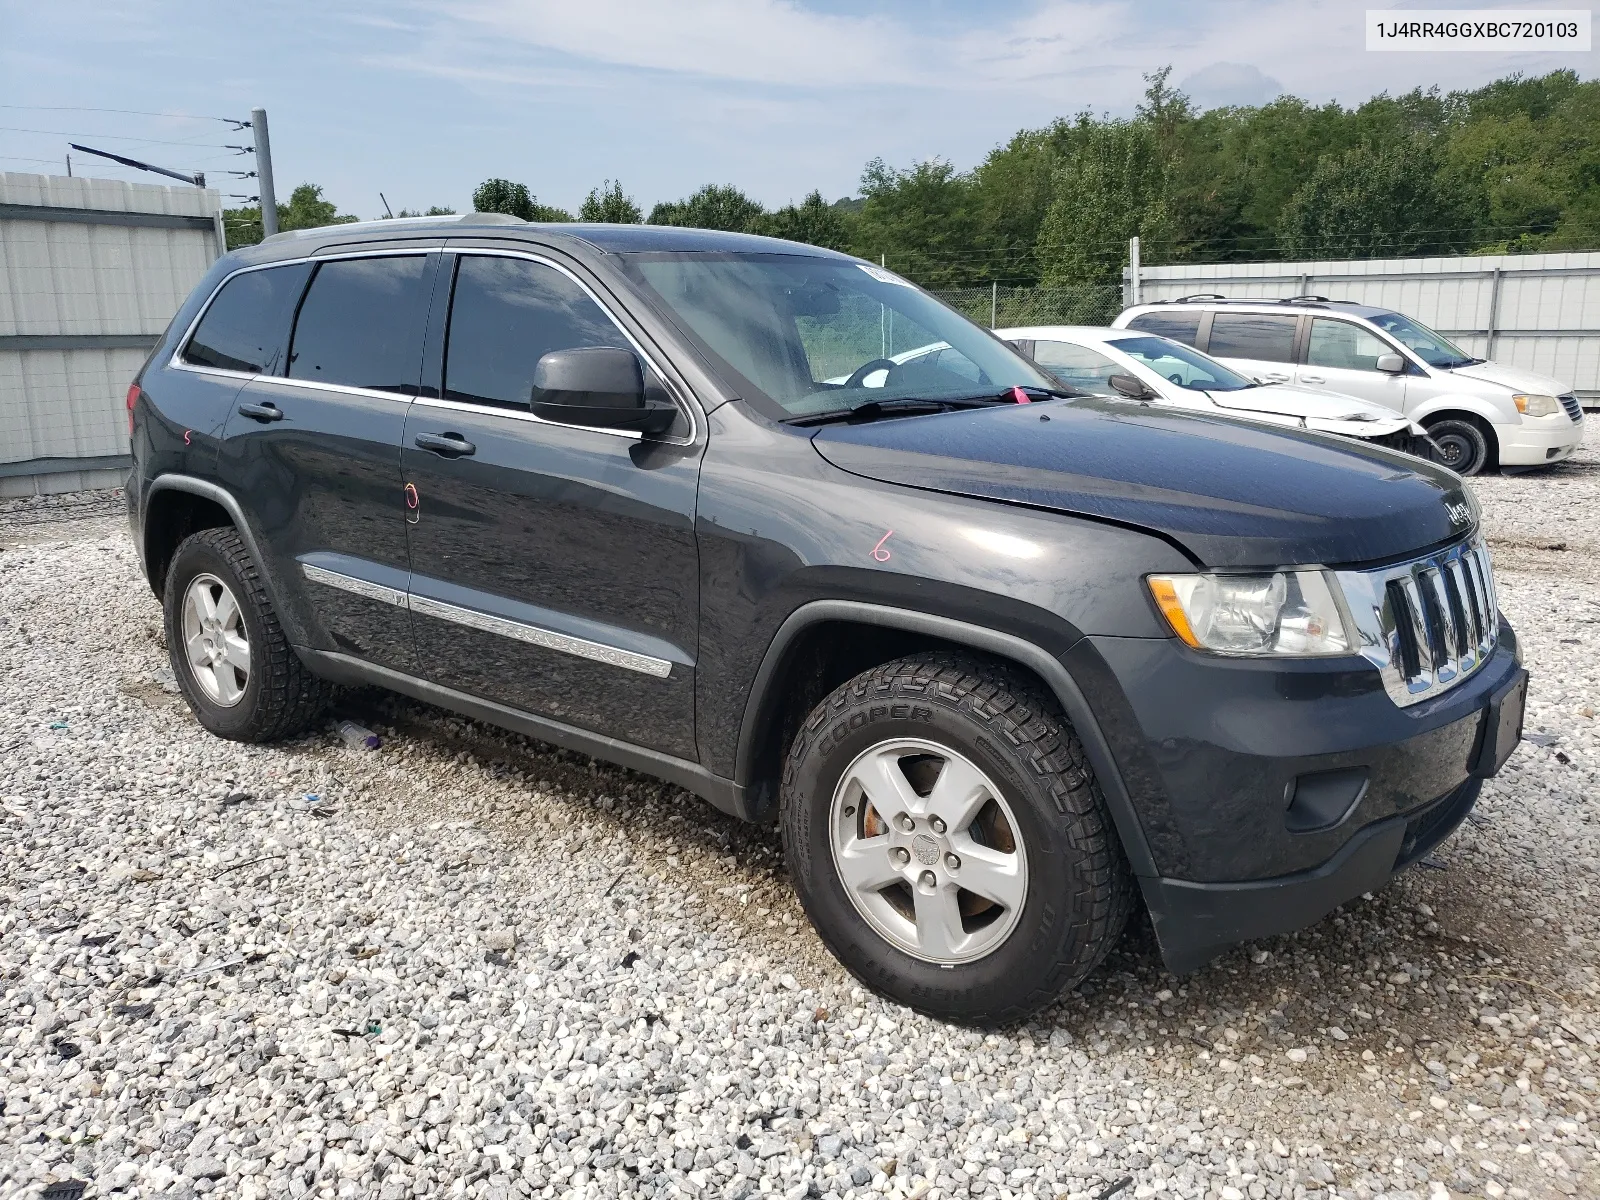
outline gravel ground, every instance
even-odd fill
[[[1301,934],[1246,945],[1181,981],[1164,973],[1144,924],[1081,989],[1025,1027],[991,1035],[943,1026],[863,993],[822,950],[790,894],[773,833],[737,825],[680,791],[403,700],[356,694],[345,709],[384,736],[377,752],[346,749],[329,727],[294,743],[249,748],[210,738],[192,721],[164,671],[158,609],[141,581],[122,520],[37,501],[0,505],[0,877],[0,1194],[36,1196],[52,1181],[87,1180],[89,1196],[673,1196],[829,1195],[1151,1197],[1595,1196],[1600,1190],[1594,1109],[1600,1099],[1595,783],[1600,544],[1589,530],[1600,495],[1600,421],[1583,456],[1544,474],[1481,481],[1503,597],[1533,671],[1527,743],[1485,791],[1475,818],[1421,867]]]

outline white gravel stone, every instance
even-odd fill
[[[98,1195],[288,1197],[918,1196],[1377,1198],[1600,1196],[1595,1109],[1600,1096],[1600,994],[1596,985],[1600,667],[1600,457],[1594,446],[1552,472],[1477,481],[1506,609],[1533,674],[1527,729],[1550,740],[1520,748],[1467,824],[1422,867],[1304,932],[1239,948],[1183,980],[1167,975],[1142,924],[1079,991],[1025,1026],[990,1035],[941,1025],[867,995],[826,956],[792,897],[772,832],[743,827],[670,787],[396,698],[350,697],[348,715],[383,738],[378,752],[346,753],[333,725],[285,745],[242,746],[209,737],[164,685],[160,621],[119,518],[53,519],[107,509],[104,496],[80,505],[0,504],[0,1091],[0,1195],[35,1196],[48,1181],[85,1179]]]

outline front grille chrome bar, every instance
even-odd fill
[[[1481,535],[1439,552],[1409,562],[1369,571],[1336,572],[1350,609],[1360,653],[1378,668],[1388,696],[1402,708],[1434,697],[1461,683],[1487,660],[1498,642],[1498,610],[1489,553]]]

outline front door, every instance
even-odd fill
[[[679,428],[661,440],[541,421],[530,410],[534,367],[543,353],[563,349],[611,345],[640,352],[568,267],[524,254],[462,251],[445,259],[431,323],[427,394],[413,404],[404,428],[403,472],[417,499],[409,530],[412,568],[410,606],[425,677],[447,687],[685,758],[695,758],[693,715],[694,657],[698,634],[698,568],[694,516],[700,448],[688,410],[642,354],[648,386],[683,407]]]
[[[415,653],[405,596],[410,571],[399,455],[406,409],[417,390],[432,269],[438,257],[414,252],[354,256],[301,265],[310,276],[309,287],[284,319],[293,321],[283,354],[240,392],[223,441],[221,474],[241,489],[246,509],[256,516],[271,569],[292,580],[281,594],[303,597],[309,635],[319,648],[341,652],[404,671],[415,671]]]
[[[1382,372],[1376,368],[1379,355],[1399,352],[1386,341],[1355,323],[1333,318],[1313,317],[1304,362],[1297,370],[1297,382],[1310,387],[1353,395],[1401,413],[1405,411],[1407,380],[1405,375]]]

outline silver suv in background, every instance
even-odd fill
[[[1437,460],[1465,476],[1496,467],[1532,467],[1566,459],[1583,441],[1583,410],[1570,386],[1516,367],[1473,357],[1409,317],[1391,310],[1310,295],[1281,299],[1228,299],[1219,295],[1200,295],[1128,308],[1115,319],[1113,326],[1150,332],[1187,343],[1234,368],[1262,380],[1350,394],[1399,412],[1426,428],[1438,447]]]

